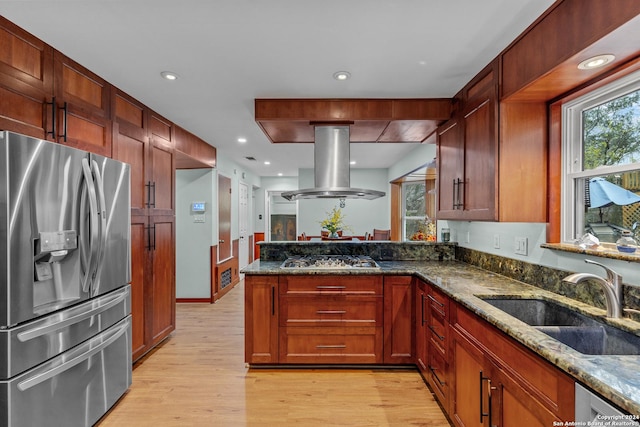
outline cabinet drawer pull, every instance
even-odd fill
[[[316,313],[319,314],[346,314],[346,310],[317,310]]]
[[[332,290],[341,289],[346,289],[346,286],[334,285],[319,285],[315,287],[317,288],[316,289],[322,290],[323,289],[328,289]]]
[[[346,345],[316,345],[316,349],[345,349],[346,347]]]
[[[432,325],[429,325],[429,328],[432,332],[435,335],[442,341],[444,341],[445,337],[439,334],[438,333]]]
[[[446,384],[446,382],[441,380],[438,376],[436,372],[437,368],[435,368],[429,364],[429,366],[428,367],[432,374],[441,386],[445,386]]]
[[[439,301],[431,295],[429,293],[427,296],[430,300],[434,302],[441,307],[445,308],[444,307],[444,303],[443,303]]]

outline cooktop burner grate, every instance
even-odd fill
[[[381,267],[371,257],[362,255],[355,256],[351,255],[312,255],[308,256],[301,256],[291,257],[287,259],[282,263],[281,268],[286,269],[349,269],[353,268],[364,269],[378,269]]]

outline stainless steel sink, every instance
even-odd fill
[[[640,337],[590,317],[564,306],[548,300],[538,299],[481,298],[486,302],[512,316],[530,325],[544,333],[581,353],[593,355],[640,355]]]

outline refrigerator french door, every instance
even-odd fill
[[[0,132],[0,406],[0,424],[14,427],[38,425],[86,426],[95,423],[126,390],[131,382],[130,283],[130,170],[127,164],[57,144],[9,132]]]

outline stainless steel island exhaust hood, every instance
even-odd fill
[[[314,165],[315,187],[281,193],[282,197],[288,200],[329,198],[342,199],[365,199],[370,200],[385,196],[385,192],[350,187],[350,154],[349,125],[315,125],[314,154]]]

